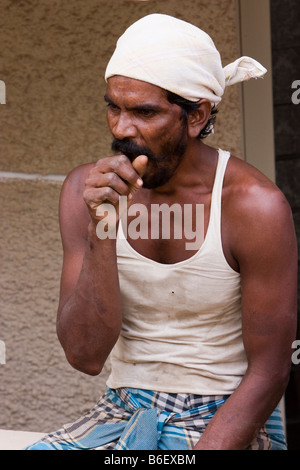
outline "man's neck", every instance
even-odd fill
[[[171,195],[179,192],[183,189],[196,187],[199,188],[203,187],[203,189],[212,187],[214,178],[218,155],[217,150],[209,146],[198,140],[194,140],[189,145],[174,175],[166,184],[152,190],[153,194],[170,196]]]

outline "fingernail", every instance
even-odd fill
[[[138,186],[142,186],[143,185],[143,181],[140,177],[137,181]]]

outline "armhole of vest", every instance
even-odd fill
[[[227,167],[228,162],[230,157],[230,153],[223,150],[219,148],[219,158],[216,173],[212,196],[211,206],[210,223],[210,232],[209,236],[214,238],[214,241],[218,241],[218,245],[227,264],[228,264],[223,250],[222,239],[222,229],[221,225],[222,209],[222,193],[225,175]]]

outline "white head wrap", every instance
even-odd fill
[[[105,75],[105,80],[114,75],[120,75],[150,83],[172,92],[191,101],[196,102],[204,97],[216,105],[220,102],[226,86],[254,78],[262,77],[267,71],[260,63],[250,57],[242,57],[223,68],[220,55],[209,35],[192,24],[164,14],[151,14],[132,24],[119,39],[115,50],[108,64]]]

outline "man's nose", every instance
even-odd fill
[[[130,116],[125,112],[121,112],[115,119],[114,126],[113,124],[112,132],[115,138],[121,140],[125,138],[132,138],[137,136],[137,130]]]

